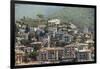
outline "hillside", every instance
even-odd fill
[[[64,7],[66,8],[58,9],[60,10],[55,12],[52,14],[48,16],[51,18],[59,18],[64,20],[65,21],[70,21],[74,24],[76,25],[81,29],[85,28],[84,27],[84,26],[89,28],[91,30],[95,29],[94,28],[94,9],[90,8],[84,8],[70,7]]]

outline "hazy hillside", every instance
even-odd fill
[[[71,21],[80,28],[83,29],[84,27],[85,26],[89,28],[91,30],[95,28],[93,28],[94,24],[94,9],[92,8],[84,8],[70,7],[67,7],[63,8],[58,11],[57,11],[51,15],[48,16],[52,18],[53,17],[55,17],[60,18],[66,21]]]

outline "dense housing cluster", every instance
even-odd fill
[[[82,30],[84,31],[80,31],[80,29],[70,21],[64,21],[61,19],[54,18],[44,19],[33,19],[24,17],[21,19],[16,21],[15,26],[16,24],[16,40],[15,51],[15,55],[16,65],[38,64],[42,64],[59,63],[77,62],[94,61],[94,50],[95,46],[94,39],[94,32],[92,31],[88,31],[88,28],[86,27]]]

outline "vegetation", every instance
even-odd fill
[[[34,51],[30,53],[29,56],[31,58],[35,60],[36,60],[36,56],[38,55],[37,51]]]
[[[58,11],[57,11],[51,15],[49,15],[49,17],[54,18],[58,18],[62,19],[62,20],[67,22],[70,21],[76,25],[81,29],[85,28],[83,27],[85,26],[91,28],[89,29],[93,29],[94,24],[93,26],[94,22],[94,9],[92,8],[85,8],[71,7],[66,7],[64,8],[63,8]]]

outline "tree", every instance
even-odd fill
[[[41,14],[37,14],[37,17],[41,19],[44,18],[44,15]]]
[[[40,14],[37,14],[38,20],[39,20],[39,24],[41,24],[42,20],[44,19],[44,15]]]
[[[34,51],[29,54],[29,57],[34,59],[35,61],[36,59],[37,54],[38,55],[37,51],[34,50]]]

